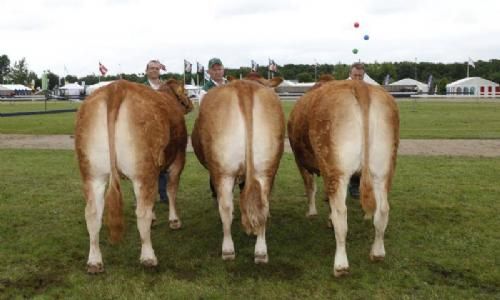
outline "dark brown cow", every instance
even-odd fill
[[[175,204],[179,178],[184,166],[187,137],[184,115],[192,109],[192,103],[184,94],[184,87],[175,80],[170,80],[157,92],[146,86],[120,80],[96,91],[84,101],[78,112],[76,121],[75,144],[86,201],[85,217],[90,238],[90,248],[88,262],[88,273],[96,273],[104,271],[99,244],[99,235],[105,203],[107,212],[106,222],[110,232],[110,241],[116,242],[122,239],[124,225],[123,221],[122,196],[120,188],[120,175],[127,177],[132,181],[137,202],[136,209],[137,223],[142,243],[140,262],[148,267],[158,265],[150,239],[150,227],[154,215],[153,208],[157,191],[158,177],[160,170],[169,170],[169,183],[168,187],[170,227],[174,229],[181,226],[176,210]],[[104,200],[104,190],[109,178],[109,186]]]
[[[242,224],[247,233],[252,233],[258,235],[255,247],[255,263],[264,263],[268,262],[267,247],[265,238],[266,222],[269,212],[269,203],[268,199],[284,146],[283,142],[285,125],[284,116],[279,99],[273,90],[263,85],[276,86],[283,80],[277,77],[269,82],[260,78],[253,78],[258,82],[247,80],[237,80],[223,86],[211,89],[204,97],[192,135],[192,142],[195,153],[201,163],[209,170],[211,181],[216,189],[219,210],[223,226],[224,236],[222,246],[222,259],[227,260],[235,258],[234,246],[231,235],[231,226],[233,214],[233,187],[236,181],[246,181],[240,196],[240,204]]]
[[[348,272],[349,267],[345,249],[347,228],[347,209],[345,203],[347,187],[350,178],[354,173],[361,172],[361,203],[368,219],[374,214],[375,238],[370,254],[371,260],[382,260],[385,255],[383,237],[388,222],[389,206],[387,197],[392,181],[399,141],[399,112],[393,97],[381,88],[357,80],[323,82],[319,87],[312,89],[298,100],[291,113],[288,125],[288,134],[297,164],[305,184],[309,206],[308,215],[316,215],[315,196],[316,188],[313,174],[322,175],[331,210],[330,218],[334,226],[336,241],[336,250],[334,268],[334,276],[340,276]]]

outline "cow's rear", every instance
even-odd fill
[[[245,80],[233,82],[225,86],[210,91],[205,97],[195,124],[192,136],[194,150],[201,163],[209,170],[211,180],[216,192],[224,233],[222,252],[223,259],[234,259],[235,255],[233,242],[230,231],[233,212],[233,199],[232,193],[235,183],[244,182],[244,186],[240,197],[240,204],[242,224],[246,231],[257,235],[257,242],[255,248],[255,262],[267,262],[267,248],[265,240],[266,223],[269,212],[269,203],[268,198],[283,150],[284,126],[284,118],[279,99],[272,90],[254,82]]]
[[[88,272],[93,273],[103,272],[103,266],[99,243],[99,234],[105,205],[107,213],[106,219],[112,243],[121,240],[123,233],[123,204],[119,178],[123,175],[132,181],[136,200],[137,225],[141,236],[142,243],[140,261],[147,266],[155,266],[157,262],[150,239],[150,226],[154,216],[153,209],[157,187],[159,170],[169,170],[170,183],[168,189],[170,203],[169,220],[172,228],[178,228],[180,224],[175,207],[175,197],[180,175],[184,165],[187,136],[183,115],[189,108],[189,101],[178,88],[179,84],[175,81],[168,81],[164,95],[145,86],[124,81],[118,81],[98,90],[85,100],[78,112],[75,133],[75,145],[87,203],[85,213],[90,240],[90,247],[88,263]],[[104,198],[105,184],[109,184]]]
[[[361,173],[361,204],[367,217],[374,215],[374,222],[376,233],[370,256],[374,260],[381,260],[385,255],[383,236],[387,224],[389,207],[387,196],[392,181],[399,138],[399,116],[397,107],[393,98],[383,90],[357,81],[342,81],[327,83],[307,93],[299,100],[291,113],[288,126],[291,145],[300,171],[305,183],[309,204],[308,215],[316,215],[315,196],[316,189],[313,174],[322,175],[331,210],[331,220],[334,227],[337,245],[335,258],[334,275],[339,276],[348,272],[348,263],[345,248],[347,228],[347,218],[345,201],[350,177],[355,173]]]

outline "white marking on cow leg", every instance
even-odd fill
[[[104,271],[101,252],[99,245],[99,232],[102,225],[102,218],[104,207],[104,191],[106,182],[104,178],[91,180],[85,183],[85,191],[87,203],[85,210],[85,217],[90,240],[90,247],[87,265],[88,267],[87,271],[90,273],[99,273]]]
[[[316,216],[318,214],[317,212],[315,199],[316,191],[317,191],[315,179],[313,174],[309,173],[306,169],[300,168],[300,172],[302,176],[304,183],[305,188],[308,201],[308,212],[306,213],[306,217]]]
[[[235,254],[234,245],[231,234],[231,227],[233,216],[233,196],[232,191],[234,184],[234,178],[229,177],[225,177],[215,182],[215,187],[217,192],[219,207],[219,211],[223,227],[223,234],[224,234],[222,246],[222,260],[235,260]]]
[[[158,264],[152,245],[151,238],[151,225],[153,218],[153,212],[154,198],[156,194],[156,185],[154,185],[147,190],[144,185],[134,180],[133,184],[137,202],[136,212],[137,220],[137,225],[141,239],[141,249],[140,262],[147,267],[152,267]]]
[[[349,273],[349,266],[346,251],[347,220],[347,208],[345,204],[348,180],[340,177],[337,185],[337,189],[333,191],[328,190],[329,196],[329,202],[331,210],[331,214],[330,217],[334,227],[336,243],[336,247],[334,263],[334,276],[339,277]]]
[[[185,153],[179,153],[171,166],[169,170],[168,177],[168,181],[167,192],[169,200],[169,225],[171,229],[177,229],[181,228],[181,222],[178,216],[176,208],[176,200],[177,192],[179,184],[180,174],[184,165],[185,161]]]
[[[254,251],[255,256],[254,261],[256,264],[267,263],[268,263],[268,258],[266,240],[265,234],[266,230],[265,226],[263,226],[263,228],[258,232],[255,247],[255,253]]]
[[[389,204],[387,198],[387,193],[385,187],[385,181],[374,180],[373,185],[376,203],[376,208],[374,216],[375,238],[370,253],[370,259],[373,261],[379,261],[384,259],[385,255],[384,238],[384,234],[388,223],[389,211]]]

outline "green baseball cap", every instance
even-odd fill
[[[223,66],[222,61],[218,58],[213,58],[209,60],[208,65],[209,68],[212,68],[213,65],[219,65]]]

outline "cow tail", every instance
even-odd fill
[[[362,132],[363,136],[363,158],[361,174],[360,191],[360,195],[362,208],[365,213],[365,219],[371,219],[376,207],[375,197],[373,189],[373,184],[371,174],[369,168],[369,163],[370,159],[369,154],[369,118],[370,100],[368,87],[366,83],[358,82],[355,89],[356,97],[361,108],[363,122],[362,123],[363,128]]]
[[[266,206],[263,202],[261,186],[255,177],[255,172],[253,154],[253,95],[255,91],[249,86],[242,86],[243,88],[238,96],[240,108],[244,118],[246,131],[245,152],[246,169],[245,180],[245,185],[241,194],[240,199],[241,220],[244,228],[247,234],[258,234],[258,233],[266,223],[267,215]]]
[[[123,96],[120,87],[119,81],[109,93],[107,100],[107,125],[110,161],[110,174],[109,183],[105,199],[107,215],[106,216],[106,223],[109,233],[109,238],[111,243],[116,243],[122,240],[124,231],[123,208],[123,202],[120,184],[120,179],[117,167],[117,159],[115,139],[115,131],[118,112],[123,99]]]

